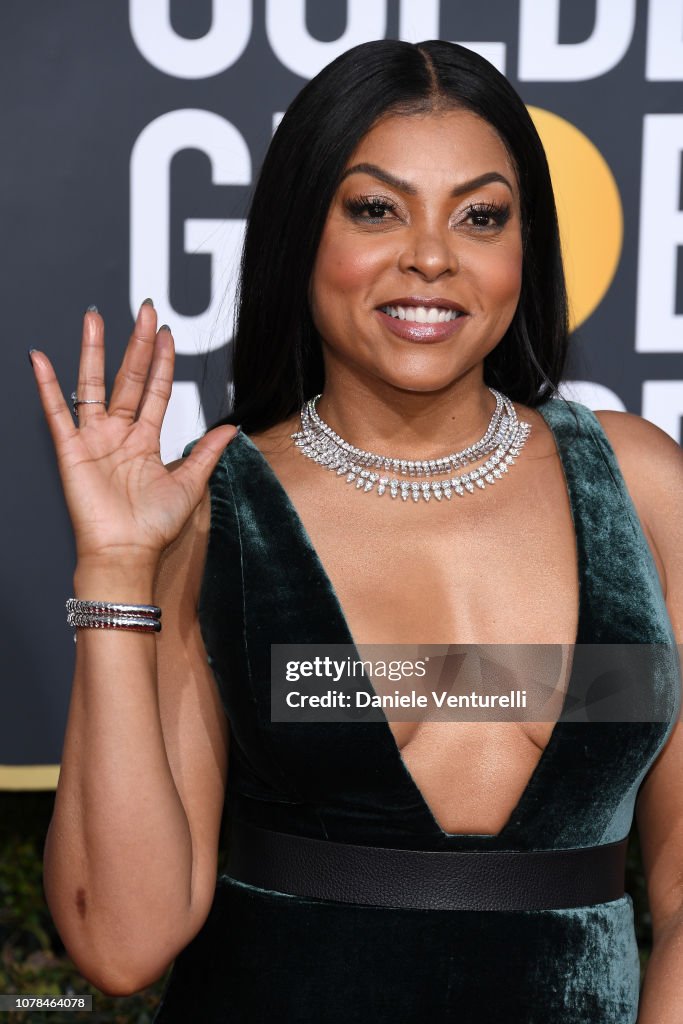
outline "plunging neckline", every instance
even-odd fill
[[[578,605],[576,634],[573,645],[572,664],[559,715],[554,724],[547,742],[517,801],[501,829],[495,833],[476,833],[448,832],[439,823],[404,759],[383,709],[379,709],[383,718],[378,722],[391,745],[416,800],[434,829],[443,840],[474,839],[493,841],[502,839],[520,811],[543,768],[558,737],[560,724],[567,709],[577,670],[576,647],[582,634],[587,607],[583,581],[586,577],[586,557],[576,529],[572,492],[554,430],[539,408],[535,410],[542,416],[551,435],[561,466],[574,530],[575,544],[575,569],[578,573]],[[265,473],[298,529],[303,543],[328,589],[336,615],[355,657],[359,658],[358,646],[352,636],[348,621],[333,583],[293,502],[267,458],[251,438],[241,429],[229,446],[228,450],[242,440],[257,457]],[[371,680],[363,672],[370,694],[377,695]]]

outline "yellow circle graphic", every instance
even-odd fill
[[[538,107],[528,106],[529,111],[546,151],[556,200],[570,311],[570,326],[572,330],[581,325],[597,307],[609,288],[619,263],[623,240],[623,212],[618,186],[607,163],[595,145],[571,123],[558,115]]]

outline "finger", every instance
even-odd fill
[[[73,420],[71,412],[66,403],[54,370],[50,361],[45,354],[37,350],[33,350],[30,356],[42,406],[53,441],[58,452],[62,444],[74,437],[78,432]]]
[[[109,414],[134,419],[137,414],[153,357],[155,344],[157,316],[150,299],[145,301],[141,306],[119,370],[116,376],[109,404]]]
[[[233,425],[222,425],[211,430],[199,440],[188,457],[184,459],[173,471],[174,476],[182,483],[194,508],[199,502],[204,492],[210,476],[226,446],[233,441],[239,432],[239,428]]]
[[[171,396],[175,357],[174,343],[170,329],[166,324],[157,332],[152,362],[139,408],[138,419],[149,424],[159,434],[164,416]]]
[[[76,410],[79,427],[94,417],[102,417],[105,412],[105,377],[104,322],[97,310],[87,310],[84,315],[77,387],[75,393],[82,404],[78,404]]]

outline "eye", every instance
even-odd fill
[[[388,200],[380,197],[357,196],[347,198],[344,205],[351,216],[357,219],[372,222],[379,222],[387,219],[386,214],[396,212],[396,206]],[[366,212],[369,216],[365,216]]]
[[[490,202],[474,204],[465,209],[465,220],[469,221],[471,225],[479,230],[490,230],[503,227],[508,220],[511,212],[509,205]]]

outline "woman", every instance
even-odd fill
[[[55,442],[77,541],[76,600],[132,604],[127,628],[92,628],[105,613],[79,603],[76,671],[57,798],[45,851],[46,895],[65,945],[82,972],[107,993],[130,993],[154,981],[178,957],[156,1021],[591,1021],[636,1021],[639,978],[631,899],[623,893],[623,856],[636,796],[655,938],[638,1024],[677,1020],[683,1007],[674,951],[682,936],[679,864],[683,842],[683,756],[674,627],[683,636],[679,446],[637,415],[592,412],[556,397],[567,352],[566,305],[553,196],[543,150],[526,110],[505,79],[480,57],[451,43],[379,41],[357,46],[326,67],[295,99],[274,136],[254,194],[244,249],[234,351],[235,404],[230,420],[208,432],[177,466],[161,466],[158,439],[172,380],[173,342],[144,302],[106,409],[102,317],[86,312],[74,425],[46,356],[33,352],[34,371]],[[270,715],[270,644],[457,644],[661,644],[667,652],[644,683],[668,710],[657,722],[276,722]],[[216,882],[218,834],[225,797],[232,826],[229,871]],[[453,455],[447,466],[403,467],[366,453],[416,461]],[[334,449],[337,473],[312,459],[321,444]],[[578,675],[573,670],[560,695],[564,708]]]

